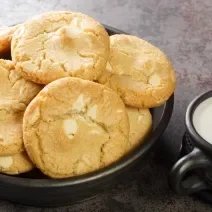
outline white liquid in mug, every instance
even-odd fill
[[[194,127],[199,135],[205,140],[211,144],[212,144],[212,97],[210,97],[198,105],[193,114],[193,123]]]

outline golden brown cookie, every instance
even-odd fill
[[[148,108],[155,107],[164,103],[171,95],[174,91],[176,82],[175,74],[171,65],[168,59],[163,52],[162,52],[157,48],[149,43],[135,36],[119,34],[117,35],[110,36],[110,53],[107,65],[106,70],[98,80],[101,83],[111,88],[118,93],[126,105],[139,108]]]
[[[0,60],[0,156],[14,155],[24,150],[23,145],[22,131],[23,113],[25,111],[26,107],[29,103],[37,94],[41,90],[41,86],[26,80],[22,78],[18,72],[14,70],[12,61]]]
[[[12,107],[4,105],[0,105],[0,157],[18,153],[23,151],[24,150],[22,132],[23,112],[10,112],[13,110]]]
[[[24,115],[23,130],[23,135],[25,147],[28,154],[31,159],[39,169],[47,175],[53,178],[64,178],[91,172],[100,168],[107,166],[122,157],[125,153],[127,149],[129,134],[129,121],[125,106],[122,101],[115,92],[105,86],[90,81],[69,77],[54,81],[45,87],[34,99],[28,106]]]
[[[0,57],[5,57],[9,55],[11,51],[11,40],[14,33],[18,28],[21,25],[15,25],[17,26],[9,27],[1,27],[0,30]]]
[[[8,60],[4,60],[0,59],[0,105],[5,103],[9,104],[10,103],[15,112],[16,111],[24,111],[26,107],[29,103],[37,94],[40,90],[41,90],[42,86],[26,80],[22,77],[21,76],[14,68],[13,62]]]
[[[33,169],[34,167],[33,163],[30,160],[25,152],[24,152],[11,156],[0,157],[0,173],[10,174],[11,175],[15,175],[27,172]]]
[[[129,143],[130,144],[129,147],[128,151],[130,151],[134,149],[142,143],[146,138],[150,132],[152,128],[152,116],[149,109],[140,109],[127,106],[128,107],[126,107],[129,119],[130,126]]]
[[[102,25],[92,18],[83,14],[62,11],[60,12],[49,12],[33,18],[24,23],[15,33],[12,40],[12,58],[15,63],[17,69],[24,78],[42,84],[47,84],[57,79],[70,76],[77,77],[89,80],[96,80],[105,68],[109,53],[109,37],[106,31]]]

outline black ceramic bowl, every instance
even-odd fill
[[[0,198],[22,204],[42,207],[46,206],[47,207],[61,206],[75,203],[89,198],[99,193],[112,184],[117,176],[124,173],[126,171],[145,156],[150,150],[167,127],[172,113],[174,101],[174,96],[172,95],[168,101],[163,105],[151,110],[153,118],[153,128],[152,132],[143,144],[134,151],[120,160],[110,166],[92,173],[77,177],[73,177],[68,179],[62,179],[58,180],[52,179],[48,179],[36,170],[35,171],[17,176],[9,176],[0,174]],[[105,27],[110,35],[114,34],[125,33],[105,25]]]

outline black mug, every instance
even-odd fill
[[[212,190],[212,145],[201,137],[197,132],[194,126],[193,121],[193,116],[194,112],[199,105],[201,103],[212,96],[212,91],[202,94],[193,100],[189,105],[186,112],[185,120],[186,128],[186,132],[183,138],[183,143],[187,145],[187,154],[181,158],[175,163],[170,172],[169,177],[169,183],[171,187],[174,192],[180,195],[188,195],[199,192],[205,190]],[[212,132],[212,124],[211,126],[211,134]]]

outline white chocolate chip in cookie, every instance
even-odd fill
[[[8,169],[13,163],[13,158],[10,156],[6,156],[8,157],[0,157],[0,167],[2,167],[4,169]]]
[[[74,17],[76,18],[73,18],[71,24],[74,26],[80,27],[80,19],[78,17]]]
[[[21,87],[19,91],[19,94],[22,95],[23,95],[25,88],[23,87]]]
[[[37,107],[35,108],[34,109],[34,113],[33,113],[29,115],[31,122],[32,123],[34,124],[40,117],[40,109],[41,108]]]
[[[91,129],[90,134],[95,135],[100,135],[101,133],[101,131],[97,130],[92,130]]]
[[[85,101],[84,95],[82,94],[80,94],[76,101],[73,103],[72,110],[76,110],[78,112],[82,112],[80,111],[84,112],[85,111],[86,101],[89,101],[88,97]]]
[[[23,63],[22,66],[26,71],[27,69],[27,72],[32,72],[37,69],[37,66],[36,65],[31,63],[27,61]]]
[[[77,123],[75,119],[67,119],[69,120],[65,120],[64,123],[64,127],[65,133],[67,136],[68,137],[71,139],[73,139],[74,136],[77,131]]]
[[[95,120],[97,116],[97,105],[93,105],[93,106],[89,108],[87,114],[91,119]]]
[[[85,103],[83,94],[81,94],[73,104],[72,108],[73,110],[77,110],[79,112],[83,110],[85,106]]]
[[[112,67],[110,63],[108,62],[107,61],[106,69],[110,71],[112,71]]]
[[[124,113],[124,111],[119,109],[115,112],[120,113]]]
[[[143,118],[144,116],[143,115],[139,115],[138,118],[138,122],[140,122]]]
[[[71,28],[67,26],[66,26],[62,28],[56,33],[62,36],[63,37],[65,37],[71,39],[77,38],[79,35],[80,34],[82,33],[82,29],[78,28],[80,27],[75,26],[71,27]]]
[[[152,74],[154,75],[150,76],[149,80],[149,84],[150,84],[155,87],[156,87],[160,85],[161,78],[156,74]]]

